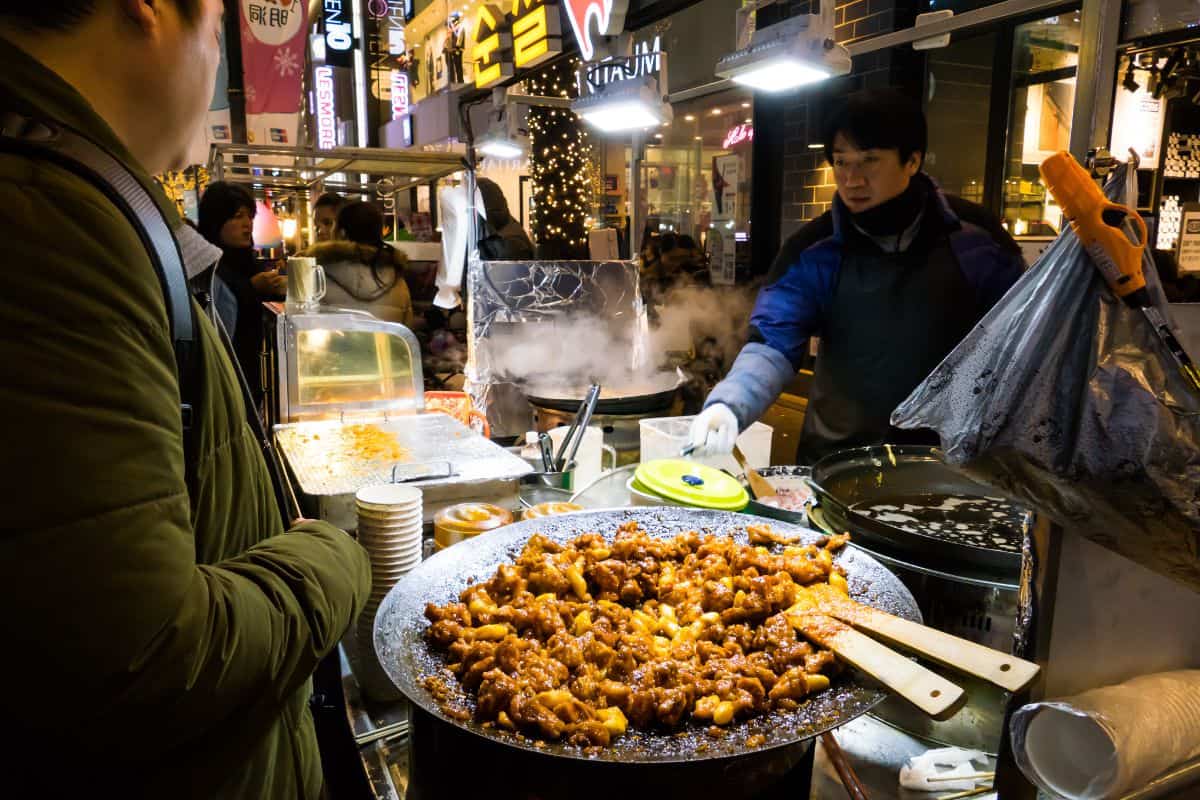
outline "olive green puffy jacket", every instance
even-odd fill
[[[332,649],[362,607],[369,589],[369,559],[343,531],[312,521],[283,534],[265,465],[249,427],[230,364],[206,318],[200,317],[202,385],[197,411],[197,487],[186,486],[178,384],[164,300],[151,262],[130,224],[95,189],[57,166],[0,153],[0,439],[5,465],[0,485],[0,719],[10,743],[0,750],[0,782],[13,797],[94,796],[176,798],[313,798],[321,791],[320,763],[307,700],[313,667]],[[0,40],[0,110],[37,112],[64,122],[103,145],[152,185],[109,128],[68,84],[11,45]],[[180,224],[171,204],[154,189],[173,226]],[[32,783],[39,793],[12,789]]]

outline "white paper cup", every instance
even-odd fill
[[[424,521],[422,508],[418,507],[413,510],[388,514],[363,510],[359,510],[357,517],[360,524],[365,523],[375,525],[401,525],[420,524]]]
[[[394,484],[388,483],[363,487],[356,494],[356,502],[359,508],[371,511],[393,512],[399,510],[408,510],[420,504],[423,496],[420,489],[403,484]]]

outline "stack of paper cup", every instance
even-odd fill
[[[401,484],[383,484],[365,487],[356,494],[356,506],[358,521],[358,540],[371,556],[372,586],[369,598],[356,626],[356,637],[364,674],[359,676],[364,691],[378,699],[385,699],[396,691],[378,664],[373,649],[373,625],[378,608],[387,594],[402,577],[418,565],[422,557],[423,506],[421,489]]]

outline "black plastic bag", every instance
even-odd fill
[[[892,424],[902,428],[931,428],[939,434],[947,462],[1048,516],[1064,527],[1200,590],[1200,398],[1179,372],[1141,312],[1113,296],[1069,227],[977,326],[892,415]],[[1134,170],[1123,164],[1110,175],[1104,194],[1121,204],[1136,191]],[[1151,297],[1168,320],[1167,302],[1148,252],[1143,264]]]

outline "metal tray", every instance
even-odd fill
[[[514,481],[533,470],[529,464],[445,414],[429,413],[339,421],[317,421],[280,424],[274,429],[279,448],[286,458],[303,494],[314,497],[354,494],[364,486],[392,481],[392,465],[450,462],[452,476],[411,482],[416,487],[446,486],[479,482]],[[354,424],[371,424],[395,436],[398,445],[406,451],[402,461],[364,459],[353,454],[348,429]]]

